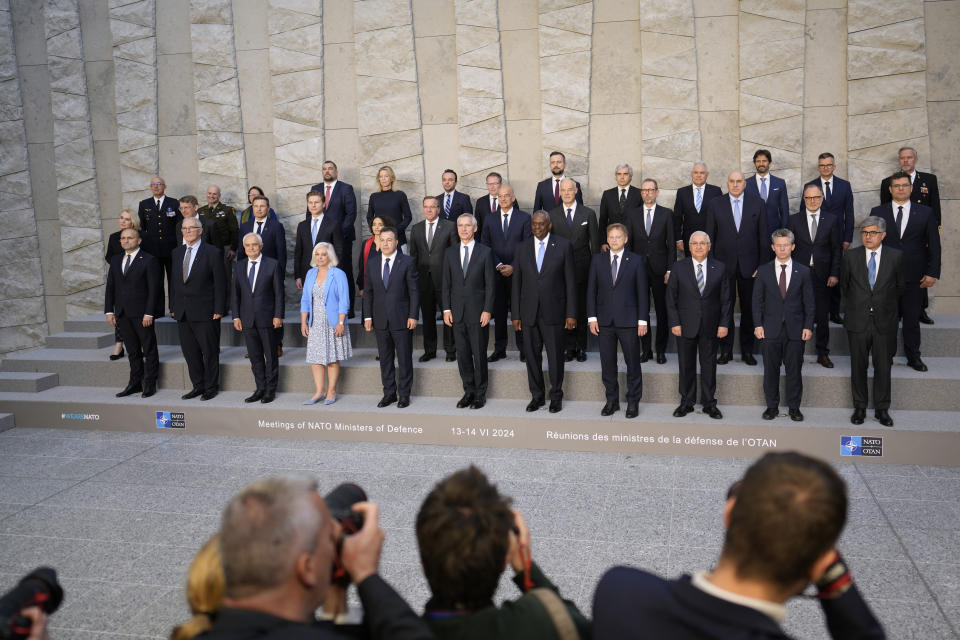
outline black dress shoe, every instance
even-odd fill
[[[397,397],[394,393],[390,395],[384,395],[377,405],[378,408],[384,408],[397,401]]]
[[[545,404],[545,400],[542,398],[533,398],[530,402],[526,407],[526,412],[533,412],[537,410]]]
[[[482,408],[485,404],[485,396],[476,396],[472,404],[471,405],[471,409],[475,409],[474,410]]]
[[[866,410],[862,408],[855,408],[850,420],[852,424],[859,425],[863,424],[866,416]]]
[[[762,415],[763,420],[772,420],[778,417],[779,413],[777,408],[767,408]]]
[[[673,416],[678,418],[683,417],[690,413],[694,411],[694,407],[692,406],[680,404],[673,412]]]
[[[802,413],[799,409],[789,409],[788,413],[792,421],[798,422],[803,421],[804,417]]]
[[[109,358],[111,361],[115,361],[120,359],[124,357],[125,353],[123,348],[121,348],[120,352],[117,354],[110,354]]]
[[[742,361],[746,364],[750,366],[757,366],[757,359],[751,354],[747,353],[742,355]]]
[[[704,409],[704,413],[710,417],[714,419],[718,419],[718,420],[723,418],[722,412],[715,406],[713,406]]]
[[[457,408],[466,408],[470,406],[473,402],[473,398],[472,394],[465,394],[457,403]]]
[[[933,325],[934,323],[933,319],[929,316],[926,310],[922,310],[918,321],[924,324]],[[122,352],[121,355],[122,357]]]
[[[244,403],[251,403],[259,401],[263,398],[265,393],[264,390],[257,389],[253,394],[244,399]]]
[[[200,396],[203,394],[203,390],[195,387],[188,392],[182,395],[180,399],[187,400]]]
[[[201,401],[206,401],[210,400],[214,398],[218,395],[218,390],[208,392],[204,392],[201,396]]]
[[[628,419],[636,418],[639,414],[638,407],[638,403],[628,403],[627,408],[624,415]]]
[[[446,354],[445,359],[446,362],[452,362],[456,360],[456,355],[454,354]]]
[[[730,354],[723,353],[725,354],[719,354],[716,361],[718,365],[724,365],[730,362],[732,358]]]
[[[645,363],[649,361],[653,356],[652,352],[649,352],[645,351],[641,353],[639,360],[641,363]]]
[[[658,353],[656,357],[656,360],[657,364],[664,364],[668,361],[667,360],[666,356],[662,353]]]
[[[834,368],[834,364],[829,358],[827,354],[820,354],[817,358],[817,363],[826,368]]]
[[[572,351],[566,351],[564,355],[565,362],[569,362],[573,361],[576,356],[576,352]]]
[[[582,349],[577,352],[576,356],[576,360],[579,362],[585,362],[587,359],[587,355],[585,350]]]
[[[882,425],[886,427],[893,427],[894,423],[892,419],[887,410],[881,409],[875,410],[875,417],[880,423]]]
[[[437,354],[433,353],[424,353],[423,355],[419,357],[418,361],[422,363],[427,362],[435,358]]]
[[[607,402],[604,406],[601,411],[601,416],[609,416],[621,409],[619,403],[613,402]]]
[[[145,383],[143,386],[142,398],[147,398],[151,397],[156,394],[157,390],[156,383]]]
[[[408,407],[410,403],[409,397],[400,397],[397,402],[397,408],[402,409]]]
[[[559,413],[562,409],[562,400],[551,400],[549,407],[549,413]]]
[[[488,362],[492,363],[506,358],[507,357],[505,352],[500,352],[494,351],[488,358]]]
[[[829,317],[830,321],[835,324],[844,324],[844,320],[839,313],[831,313]]]
[[[907,362],[908,366],[919,372],[927,372],[928,368],[922,360],[918,357],[914,359]]]
[[[274,391],[266,391],[263,395],[261,399],[261,403],[265,404],[273,402],[275,399],[276,395]]]
[[[129,384],[121,391],[115,394],[117,398],[118,397],[125,397],[133,394],[142,392],[142,386],[139,382],[135,384]]]

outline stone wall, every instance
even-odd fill
[[[363,213],[380,165],[392,166],[417,218],[422,195],[440,193],[440,172],[449,167],[460,172],[461,188],[475,198],[485,193],[485,174],[498,170],[513,184],[522,207],[531,206],[536,182],[548,174],[547,154],[556,148],[568,154],[568,172],[583,184],[587,204],[596,207],[619,162],[631,162],[636,176],[659,179],[662,205],[672,206],[674,190],[687,182],[691,163],[706,160],[716,185],[734,168],[752,171],[751,154],[761,146],[774,152],[773,173],[786,178],[793,208],[799,206],[799,186],[816,175],[816,154],[829,150],[837,156],[839,175],[853,182],[859,216],[877,203],[879,180],[896,168],[896,150],[905,143],[918,148],[921,168],[939,174],[944,215],[944,279],[935,289],[935,313],[960,312],[954,227],[960,214],[960,181],[951,172],[960,142],[960,77],[950,55],[957,49],[960,0],[162,0],[0,0],[0,217],[1,269],[0,351],[37,345],[46,329],[59,330],[65,318],[98,311],[104,268],[100,255],[121,207],[135,207],[157,171],[166,178],[170,195],[203,194],[208,183],[220,184],[226,201],[245,208],[245,191],[253,183],[265,189],[292,237],[307,187],[319,181],[322,160],[332,158],[357,190]],[[368,234],[362,214],[356,228]]]

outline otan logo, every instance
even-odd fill
[[[156,427],[167,429],[171,428],[176,429],[185,429],[185,414],[182,412],[170,412],[156,411]]]
[[[61,413],[61,420],[86,420],[99,421],[100,419],[99,414],[75,413]]]
[[[848,456],[878,457],[883,455],[882,450],[882,437],[841,436],[841,456]]]

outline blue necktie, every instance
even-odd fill
[[[447,193],[446,196],[445,207],[444,205],[445,216],[448,220],[450,218],[451,202],[451,194]]]
[[[877,255],[876,251],[872,251],[870,259],[868,263],[868,280],[871,290],[873,290],[875,285],[877,273],[876,255]]]
[[[390,274],[390,258],[387,258],[384,266],[382,279],[385,290],[388,286]]]
[[[319,217],[313,219],[312,228],[312,239],[314,246],[316,243],[317,235],[319,223]]]
[[[761,188],[760,193],[761,197],[765,202],[767,199],[768,193],[767,191],[766,178],[761,178]]]
[[[541,271],[545,250],[545,243],[541,240],[539,243],[539,248],[537,253],[536,262],[538,273]]]
[[[503,234],[506,238],[508,231],[508,214],[504,214],[503,217]]]
[[[263,222],[258,222],[257,225],[257,235],[262,236],[262,232]]]
[[[739,232],[741,225],[742,217],[740,209],[740,202],[737,198],[734,202],[734,220],[737,231]]]
[[[252,291],[255,279],[256,268],[257,262],[251,262],[249,271],[248,276],[248,281]]]
[[[619,256],[614,254],[611,270],[612,281],[615,285],[616,281],[618,272],[618,260]]]
[[[703,272],[703,265],[698,262],[697,267],[696,280],[699,291],[702,297],[705,287],[705,278]]]
[[[702,205],[702,187],[697,187],[696,199],[695,200],[695,205],[697,212],[700,212]]]
[[[572,208],[567,208],[566,211],[566,220],[567,218],[568,227],[572,227],[573,226],[573,222],[571,212],[572,212]]]
[[[829,202],[832,194],[831,189],[831,184],[829,181],[825,183],[825,198],[826,202]]]

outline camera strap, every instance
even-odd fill
[[[527,593],[537,598],[549,615],[560,640],[577,640],[579,636],[572,618],[565,604],[555,592],[547,588],[541,587],[530,590]]]

